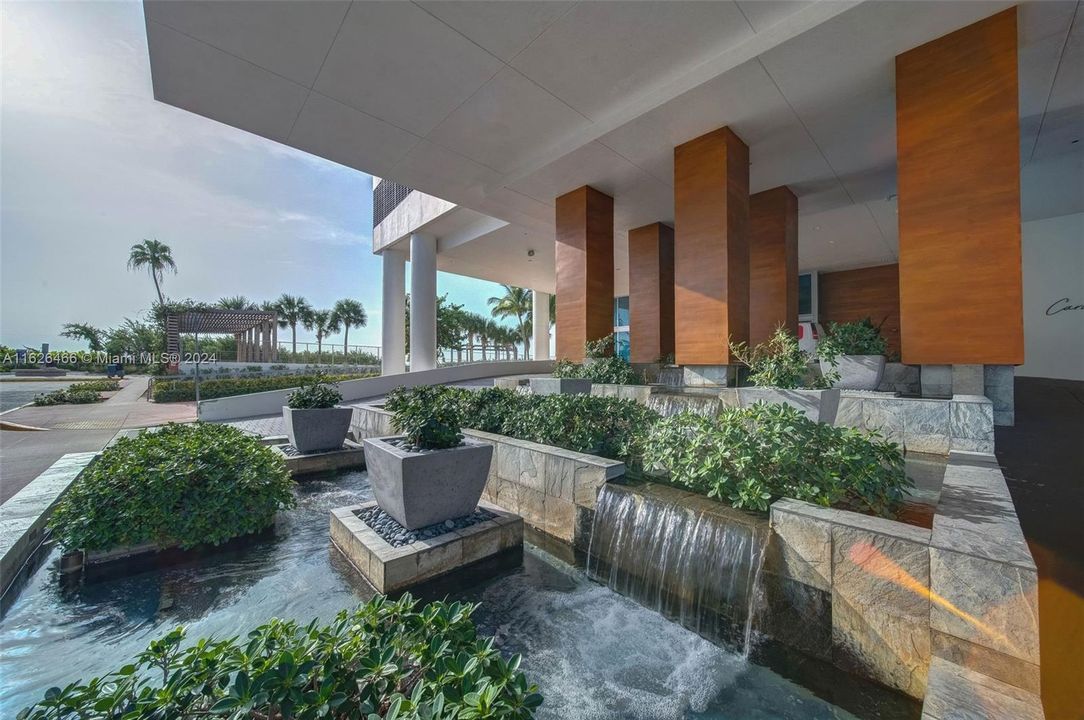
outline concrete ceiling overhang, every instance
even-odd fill
[[[542,250],[521,277],[552,278],[553,198],[586,183],[615,196],[615,266],[627,267],[626,231],[631,227],[673,219],[673,146],[720,126],[729,125],[750,145],[751,192],[788,184],[800,198],[800,265],[824,269],[892,262],[896,258],[894,56],[1003,9],[1011,2],[515,2],[166,2],[144,1],[155,98],[371,174],[387,177],[508,224],[446,251],[454,271],[514,281],[507,267],[530,247]],[[1080,138],[1084,133],[1084,22],[1077,2],[1028,2],[1020,5],[1020,105],[1025,219],[1084,211]],[[628,285],[619,268],[618,288]]]

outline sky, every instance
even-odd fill
[[[350,344],[380,344],[381,261],[371,251],[371,176],[153,100],[142,9],[139,2],[3,2],[0,107],[0,344],[76,348],[79,343],[59,337],[64,322],[83,322],[106,328],[143,315],[155,297],[150,275],[126,270],[129,248],[143,239],[156,239],[170,245],[179,273],[165,276],[164,291],[168,296],[213,302],[224,296],[242,295],[259,302],[285,293],[304,296],[316,308],[327,308],[346,296],[362,301],[369,315],[368,327],[350,330]],[[501,292],[494,284],[440,272],[437,291],[474,312],[487,312],[486,299]],[[315,339],[299,329],[298,340]]]

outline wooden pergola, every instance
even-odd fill
[[[278,358],[277,329],[277,315],[274,311],[250,310],[213,309],[186,312],[167,316],[166,321],[167,352],[180,353],[180,336],[183,332],[198,335],[219,334],[233,334],[237,343],[237,362],[275,362]]]

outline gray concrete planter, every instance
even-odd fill
[[[819,361],[822,374],[826,376],[834,370],[839,373],[840,378],[832,387],[850,390],[876,390],[880,384],[885,371],[886,359],[884,355],[843,355],[836,359],[835,366],[823,360]]]
[[[439,450],[409,452],[387,441],[401,439],[396,436],[364,439],[365,459],[374,496],[381,508],[407,529],[416,529],[469,514],[476,508],[487,480],[493,456],[493,446],[467,439],[458,447]]]
[[[532,394],[541,395],[566,394],[587,394],[591,393],[592,382],[586,379],[570,378],[530,378],[530,386]]]
[[[293,409],[283,405],[282,411],[289,441],[300,453],[307,454],[341,449],[348,433],[353,412],[352,408]]]

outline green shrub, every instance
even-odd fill
[[[868,317],[861,321],[845,323],[829,323],[826,335],[817,345],[817,354],[819,359],[834,365],[841,355],[886,355],[886,342],[880,332],[880,326],[875,326]]]
[[[491,639],[478,637],[471,616],[477,604],[438,602],[420,606],[409,594],[393,602],[380,595],[350,611],[343,611],[328,625],[273,619],[241,638],[204,638],[184,647],[185,629],[181,626],[155,641],[131,663],[101,678],[46,690],[44,699],[20,712],[18,720],[110,720],[123,718],[308,718],[388,720],[438,720],[494,718],[529,719],[544,699],[519,670],[519,655],[505,661]]]
[[[599,359],[611,356],[613,352],[614,338],[612,334],[595,340],[585,342],[585,357],[593,359]]]
[[[334,407],[344,399],[334,383],[328,382],[324,374],[318,374],[313,376],[304,378],[298,389],[289,395],[287,402],[288,407],[295,409],[326,409]]]
[[[670,482],[721,500],[739,508],[764,511],[779,497],[788,497],[823,505],[838,505],[885,514],[901,498],[910,481],[905,477],[902,453],[896,444],[884,441],[880,434],[836,427],[809,420],[801,411],[787,405],[758,403],[749,408],[725,408],[718,417],[709,418],[687,412],[657,421],[645,442],[644,461],[646,469],[668,471]]]
[[[249,394],[297,387],[313,377],[309,375],[290,375],[255,377],[220,378],[201,380],[200,387],[200,399],[208,399]],[[164,378],[155,381],[150,395],[155,402],[195,401],[195,380],[173,380]],[[324,381],[337,382],[374,376],[370,373],[365,374],[342,374],[325,376]]]
[[[92,388],[81,387],[77,384],[68,388],[53,391],[36,396],[33,402],[35,406],[50,406],[62,404],[90,404],[102,401],[98,391]]]
[[[160,547],[179,546],[186,549],[204,543],[216,544],[268,527],[278,510],[293,505],[292,481],[282,458],[255,438],[231,426],[215,424],[170,424],[155,432],[145,430],[135,437],[123,438],[108,448],[78,479],[59,503],[49,525],[63,546],[74,549],[101,550],[152,543]]]
[[[398,388],[390,394],[385,406],[393,413],[392,424],[396,431],[404,434],[408,443],[415,448],[435,450],[456,447],[462,442],[461,423],[462,414],[461,399],[453,388],[436,385],[423,385],[410,389]]]
[[[408,389],[399,388],[390,395],[385,406],[396,417],[408,415],[418,422],[452,413],[470,428],[634,463],[639,456],[641,443],[648,428],[658,417],[655,412],[633,401],[583,395],[530,395],[497,388],[488,388],[476,391],[444,386],[426,386]]]
[[[730,351],[738,360],[749,368],[748,379],[753,385],[786,389],[800,389],[811,374],[809,366],[810,357],[808,353],[800,349],[797,337],[780,325],[766,342],[750,347],[745,343],[730,343]],[[816,378],[812,384],[816,387],[830,387],[836,377]]]
[[[608,384],[620,384],[635,385],[644,384],[644,379],[641,373],[634,370],[628,362],[616,356],[593,359],[591,363],[579,364],[566,360],[560,360],[555,365],[553,376],[559,378],[577,378],[590,379],[593,383]]]
[[[120,390],[119,381],[110,379],[98,379],[100,380],[82,381],[73,386],[81,389],[99,392],[108,392]]]

